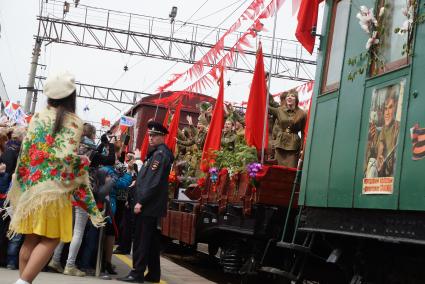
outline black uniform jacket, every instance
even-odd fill
[[[136,186],[136,201],[142,205],[141,216],[161,217],[165,216],[167,211],[168,187],[168,179],[172,163],[174,159],[173,155],[169,149],[165,144],[161,144],[149,153],[143,165],[138,174]]]

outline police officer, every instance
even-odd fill
[[[168,187],[168,178],[174,157],[170,150],[164,143],[165,135],[169,133],[166,128],[160,123],[153,121],[148,122],[149,144],[153,148],[149,153],[137,177],[134,213],[136,214],[135,221],[135,233],[133,253],[133,268],[127,277],[117,279],[122,281],[134,283],[143,283],[144,280],[155,283],[160,282],[160,232],[158,229],[158,225],[160,218],[165,216],[167,209]],[[144,276],[146,266],[148,269],[148,274]]]

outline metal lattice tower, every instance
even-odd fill
[[[167,19],[121,12],[86,6],[72,7],[69,13],[62,15],[63,2],[53,0],[48,2],[44,16],[38,16],[39,24],[39,31],[36,38],[49,42],[54,42],[142,56],[192,64],[196,62],[212,47],[226,30],[208,26],[177,21],[172,23]],[[304,82],[312,80],[316,63],[314,55],[310,55],[304,51],[298,42],[290,40],[276,38],[274,56],[276,61],[271,76],[277,78]],[[246,51],[244,57],[237,53],[233,65],[227,69],[237,72],[253,73],[256,51],[259,40],[261,40],[265,51],[270,50],[272,38],[259,35],[256,39],[256,45]],[[226,37],[225,50],[229,50],[242,33],[236,32]],[[270,57],[270,53],[264,53],[264,57]]]
[[[142,98],[146,96],[153,95],[149,93],[127,90],[107,87],[90,84],[80,83],[82,82],[76,82],[77,88],[77,97],[79,97],[87,99],[98,100],[106,102],[117,103],[129,105],[134,105]],[[39,91],[43,91],[43,81],[47,78],[42,76],[35,76],[35,90]]]

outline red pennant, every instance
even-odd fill
[[[165,84],[159,87],[158,90],[162,92],[163,91],[171,86],[183,76],[187,77],[187,76],[191,79],[195,76],[199,76],[203,73],[204,65],[210,65],[214,64],[216,60],[221,56],[224,50],[224,42],[227,36],[235,31],[240,27],[243,20],[255,20],[261,11],[264,4],[264,0],[253,0],[249,6],[241,15],[235,23],[226,31],[212,48],[199,60],[186,71],[182,73],[178,74],[174,74],[172,78]],[[282,0],[273,0],[272,3],[275,1],[284,1]],[[270,6],[271,4],[267,5]]]

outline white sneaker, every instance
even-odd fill
[[[86,273],[80,270],[76,267],[72,267],[66,266],[65,267],[63,274],[71,276],[75,276],[82,277],[86,276]]]
[[[19,279],[13,284],[30,284],[30,283],[25,281],[21,279]]]
[[[59,273],[63,273],[64,270],[63,269],[60,263],[53,260],[53,259],[49,262],[48,267],[51,269]]]

